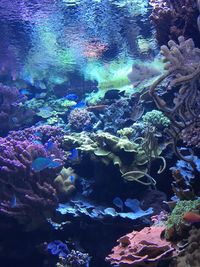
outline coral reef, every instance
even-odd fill
[[[167,259],[173,255],[173,251],[174,249],[169,242],[161,238],[162,233],[165,228],[163,227],[157,227],[151,226],[153,227],[146,227],[142,229],[142,230],[138,232],[134,231],[122,237],[118,241],[119,245],[113,248],[112,253],[107,258],[106,256],[106,261],[109,261],[112,265],[116,265],[120,267],[131,266],[157,266],[158,262],[162,260]]]

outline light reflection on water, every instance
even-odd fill
[[[149,22],[147,18],[148,7],[145,0],[128,0],[124,1],[110,0],[82,0],[84,1],[60,0],[0,0],[0,77],[2,81],[6,77],[11,76],[13,80],[21,78],[33,84],[37,81],[43,81],[48,79],[53,84],[64,82],[67,78],[68,73],[73,72],[79,72],[87,76],[89,71],[95,66],[95,68],[106,67],[114,61],[118,64],[128,64],[131,58],[140,57],[143,52],[145,57],[149,57],[153,55],[152,51],[154,46],[151,47],[152,43],[148,43],[145,38],[152,38]]]

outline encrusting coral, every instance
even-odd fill
[[[106,257],[106,261],[109,261],[112,265],[116,265],[120,267],[149,266],[153,267],[157,265],[159,261],[168,259],[172,257],[174,249],[169,242],[164,239],[161,239],[161,235],[165,228],[161,226],[157,227],[151,226],[153,227],[144,227],[140,232],[134,231],[122,237],[118,241],[119,245],[113,248],[112,253]]]
[[[65,201],[73,194],[76,189],[75,187],[75,183],[77,178],[77,176],[74,172],[74,171],[71,167],[67,168],[64,168],[63,166],[63,168],[59,174],[54,180],[55,188],[56,188],[58,193],[59,193],[59,199],[63,201]]]

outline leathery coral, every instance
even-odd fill
[[[164,56],[164,60],[168,62],[165,66],[166,71],[151,87],[149,91],[159,109],[170,119],[171,123],[170,128],[165,131],[172,137],[173,141],[174,151],[178,157],[186,161],[187,161],[177,148],[177,142],[180,137],[187,143],[189,139],[190,141],[188,145],[194,145],[198,147],[199,141],[199,135],[193,133],[198,131],[199,118],[200,108],[199,104],[200,94],[199,86],[200,72],[200,66],[199,62],[200,56],[200,49],[196,48],[192,39],[185,40],[183,36],[178,37],[179,44],[171,40],[168,42],[168,46],[161,46],[161,52]],[[157,87],[161,85],[164,80],[166,82],[167,78],[171,82],[167,84],[165,95],[167,95],[167,91],[173,91],[174,95],[173,100],[168,101],[166,96],[160,97]]]
[[[113,248],[112,252],[107,258],[106,256],[106,261],[109,261],[112,265],[116,265],[120,267],[145,266],[157,266],[158,262],[162,260],[167,259],[173,255],[174,248],[171,246],[170,242],[166,241],[165,239],[161,239],[162,232],[165,230],[165,227],[155,227],[146,227],[138,232],[134,231],[122,237],[118,241],[120,244]]]

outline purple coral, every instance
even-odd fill
[[[90,113],[87,109],[83,108],[74,108],[70,113],[68,119],[70,125],[73,130],[80,131],[89,129],[91,124],[91,118]]]
[[[48,148],[48,152],[49,152],[55,156],[63,160],[65,159],[64,152],[61,147],[63,142],[64,133],[63,129],[60,128],[55,126],[45,125],[41,125],[43,126],[36,126],[38,127],[33,126],[22,130],[14,131],[9,132],[8,137],[7,135],[7,140],[26,141],[30,141],[37,144],[37,143],[42,144],[47,148]]]
[[[42,144],[36,144],[27,140],[23,141],[9,140],[6,138],[0,138],[0,197],[1,201],[0,206],[0,215],[9,216],[16,219],[21,223],[25,224],[29,227],[35,227],[46,219],[46,216],[50,215],[54,210],[58,203],[56,191],[53,186],[53,181],[56,176],[58,171],[63,167],[61,163],[58,168],[52,169],[45,169],[39,173],[34,172],[31,167],[32,162],[39,157],[48,157],[48,152]],[[62,163],[61,159],[57,159],[58,161]],[[14,203],[11,199],[15,199]]]
[[[25,102],[26,98],[25,96],[21,95],[17,88],[13,87],[4,86],[3,84],[0,84],[0,120],[1,122],[0,127],[0,131],[6,131],[11,129],[15,129],[19,127],[24,126],[32,120],[33,115],[33,111],[30,110],[26,108],[23,104]]]

